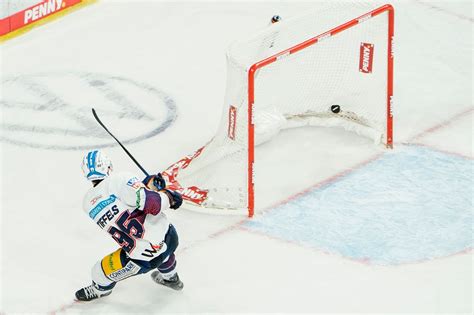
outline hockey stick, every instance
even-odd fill
[[[93,115],[96,120],[111,137],[115,139],[115,140],[122,148],[126,153],[140,169],[146,176],[149,176],[148,172],[143,168],[140,164],[133,156],[118,139],[114,136],[102,122],[99,118],[94,108],[92,108],[92,111]]]

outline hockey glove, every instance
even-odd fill
[[[143,182],[149,189],[153,190],[158,191],[162,190],[166,188],[166,182],[164,178],[162,177],[161,173],[156,174],[158,175],[148,175],[143,181]]]
[[[163,190],[163,191],[168,197],[170,201],[170,208],[175,210],[179,208],[182,204],[183,200],[181,194],[175,191],[174,191],[168,189]]]

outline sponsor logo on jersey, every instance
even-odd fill
[[[117,198],[116,196],[112,194],[109,198],[102,201],[97,204],[94,208],[90,210],[89,215],[91,219],[95,219],[96,216],[104,209],[111,204],[114,203]]]
[[[158,244],[150,244],[151,249],[146,249],[140,254],[145,257],[152,258],[156,256],[158,256],[167,249],[167,247],[163,240],[162,242],[161,242]]]
[[[359,67],[359,71],[363,73],[371,73],[372,71],[373,58],[374,50],[374,45],[369,43],[361,43],[360,46],[360,54]]]
[[[121,248],[114,252],[104,257],[101,262],[102,268],[102,269],[106,275],[108,275],[114,272],[123,268],[123,267],[120,256],[123,249]]]
[[[108,278],[114,281],[119,281],[134,275],[138,273],[140,269],[140,267],[132,261],[129,261],[126,265],[126,266],[119,270],[111,273],[108,276]]]
[[[103,197],[104,196],[101,195],[97,196],[92,199],[91,199],[90,203],[91,201],[91,205],[93,205],[99,200],[103,198]]]
[[[146,186],[136,177],[132,177],[127,183],[127,185],[132,187],[136,189],[138,189]]]
[[[34,21],[59,10],[66,5],[65,4],[62,0],[48,0],[30,9],[25,11],[24,18],[24,24],[28,24],[30,22]]]
[[[236,107],[235,107],[231,105],[229,108],[229,116],[228,133],[228,137],[233,140],[235,140],[235,135],[236,121],[237,111]]]
[[[152,245],[154,244],[151,245],[153,249],[158,250],[162,248],[163,246],[163,242],[161,242],[161,243],[157,245]]]

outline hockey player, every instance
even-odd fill
[[[166,189],[166,183],[160,174],[146,177],[142,182],[134,174],[122,173],[112,173],[113,169],[112,163],[104,153],[96,150],[87,153],[82,162],[82,170],[86,178],[91,182],[93,187],[86,193],[83,204],[83,209],[99,228],[109,235],[119,244],[120,248],[96,263],[92,269],[92,284],[79,290],[75,293],[77,300],[88,301],[109,295],[117,282],[132,276],[156,270],[150,275],[155,282],[176,290],[181,290],[183,285],[176,271],[176,261],[174,253],[178,245],[178,236],[174,226],[170,224],[164,212],[167,208],[178,209],[182,203],[182,198],[179,193]]]

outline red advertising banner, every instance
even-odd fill
[[[0,20],[0,36],[6,34],[10,32],[10,21],[8,16],[7,18],[3,19]]]
[[[359,71],[363,73],[372,73],[373,56],[374,52],[374,45],[370,43],[361,43],[360,46]]]
[[[235,140],[235,135],[236,121],[237,111],[236,107],[235,107],[231,105],[229,108],[229,116],[228,133],[228,137],[233,140]]]
[[[8,33],[16,30],[40,20],[48,16],[52,15],[65,9],[81,2],[83,0],[43,0],[37,4],[30,7],[19,12],[15,13],[10,16],[0,20],[0,36],[4,35]]]

